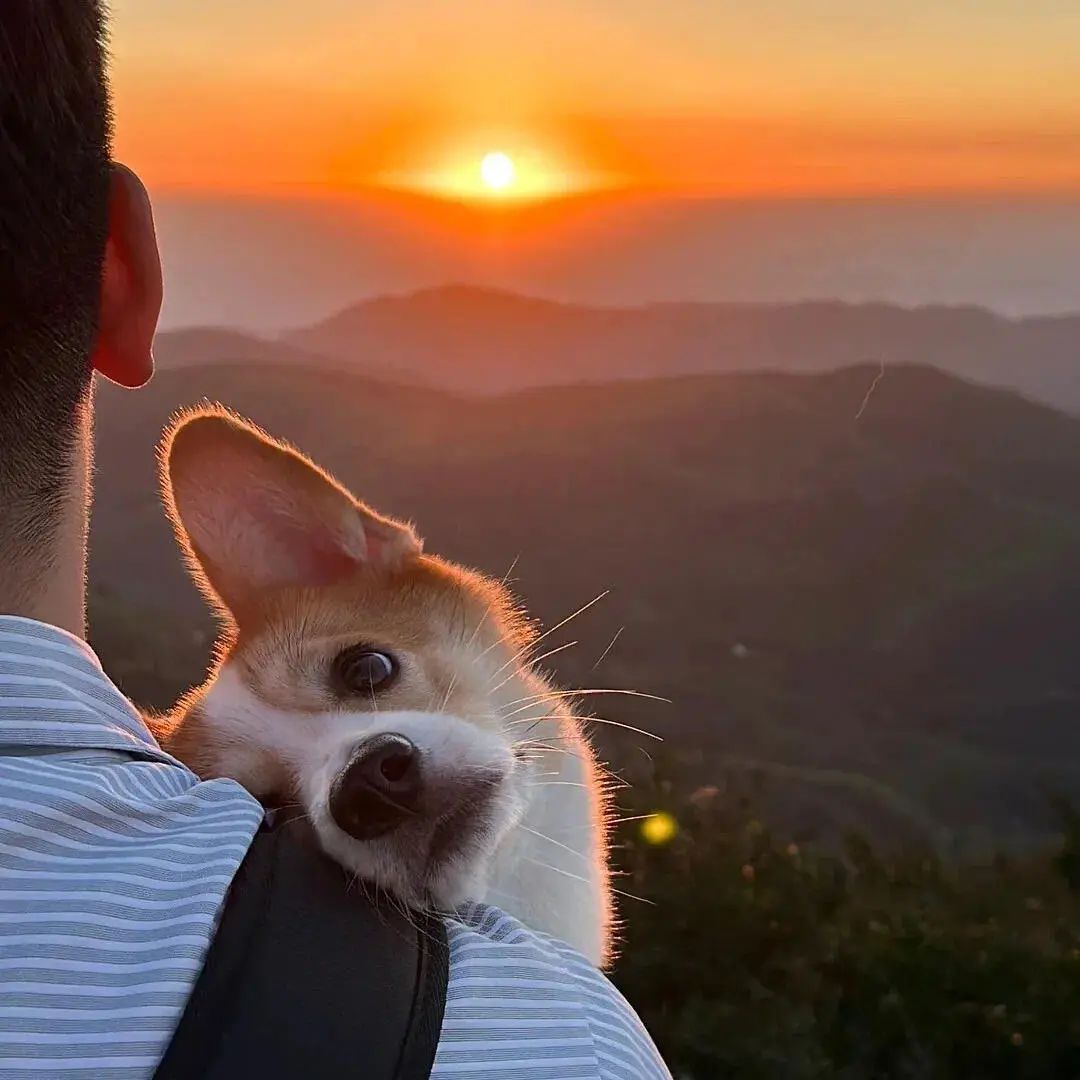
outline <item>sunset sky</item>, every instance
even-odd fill
[[[841,194],[886,192],[1080,190],[1080,4],[1073,0],[911,0],[878,4],[859,0],[767,0],[754,4],[709,0],[466,0],[453,4],[423,0],[229,0],[113,0],[118,152],[158,188],[254,192],[404,186],[452,196],[473,194],[484,152],[502,150],[518,165],[518,194],[538,196],[619,187],[716,194]]]

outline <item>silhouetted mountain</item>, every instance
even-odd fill
[[[668,745],[640,749],[678,756],[705,783],[724,764],[780,776],[786,797],[801,783],[848,822],[885,818],[940,837],[953,830],[967,842],[1004,846],[1051,828],[1044,790],[1080,790],[1080,421],[1004,392],[972,385],[929,368],[897,366],[866,396],[879,372],[867,365],[823,375],[739,374],[537,389],[502,397],[468,398],[384,383],[338,369],[270,364],[220,364],[163,373],[138,396],[102,388],[98,424],[99,493],[92,542],[96,643],[136,698],[161,705],[199,675],[207,653],[209,622],[183,572],[154,492],[153,443],[172,410],[204,397],[219,399],[303,447],[376,506],[418,521],[431,549],[502,576],[517,555],[513,578],[533,611],[551,625],[608,587],[613,594],[565,629],[580,645],[552,659],[565,684],[643,689],[673,699],[674,707],[623,698],[595,699],[601,714],[666,734]],[[620,767],[645,762],[629,733],[597,729]],[[592,666],[621,627],[619,641],[595,671]]]
[[[825,371],[855,364],[929,364],[966,378],[1009,388],[1067,411],[1080,411],[1080,316],[1009,319],[975,307],[902,308],[893,305],[822,302],[790,304],[655,304],[634,308],[581,307],[464,286],[450,286],[359,303],[312,327],[295,331],[276,343],[214,331],[186,331],[161,336],[170,363],[245,359],[296,360],[289,348],[321,356],[357,372],[468,393],[496,394],[529,387],[737,371]]]
[[[156,367],[160,370],[211,363],[253,361],[264,363],[292,363],[309,361],[314,358],[291,344],[266,340],[257,336],[226,328],[210,327],[196,327],[159,334],[154,346]]]

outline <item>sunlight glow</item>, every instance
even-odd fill
[[[515,181],[517,171],[513,161],[508,155],[501,151],[493,151],[486,154],[483,158],[480,165],[481,176],[485,185],[493,191],[500,192],[510,187]]]
[[[541,130],[529,136],[510,130],[489,129],[470,132],[446,131],[412,141],[404,140],[393,148],[394,165],[373,175],[376,186],[419,193],[442,199],[486,206],[496,210],[618,187],[619,178],[590,164],[585,155]]]

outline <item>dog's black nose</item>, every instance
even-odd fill
[[[387,733],[365,741],[334,783],[329,800],[330,813],[337,826],[357,840],[368,840],[387,833],[417,813],[422,787],[419,750],[410,740],[399,734]]]

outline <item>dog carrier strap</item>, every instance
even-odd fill
[[[305,821],[296,820],[263,826],[230,888],[215,939],[183,1016],[155,1076],[155,1080],[235,1080],[239,1077],[290,1078],[357,1077],[366,1080],[428,1080],[442,1023],[448,973],[448,946],[442,921],[373,902],[338,866],[321,854]]]

